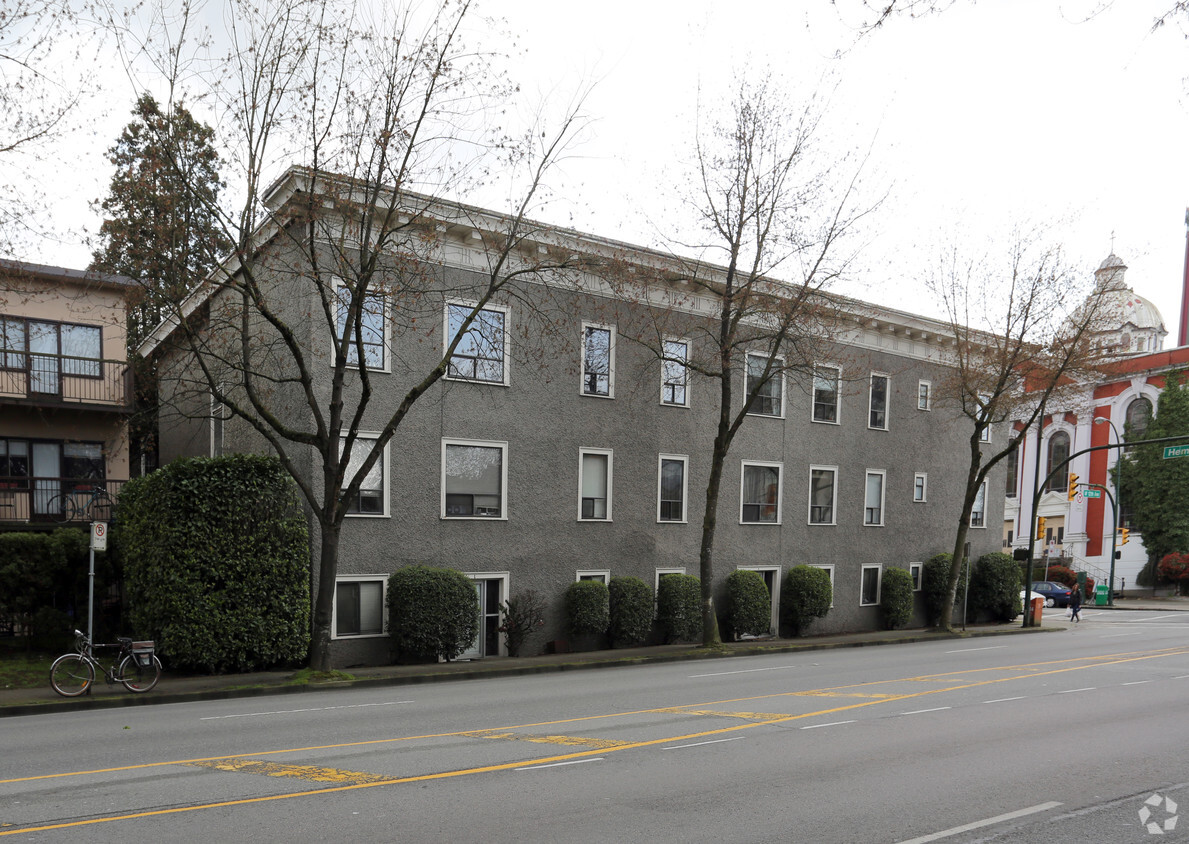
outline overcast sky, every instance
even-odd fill
[[[713,108],[724,80],[743,65],[769,69],[788,81],[795,94],[806,95],[829,79],[828,138],[841,149],[870,151],[864,181],[890,191],[878,214],[866,222],[864,271],[839,290],[885,305],[938,315],[919,282],[935,240],[959,236],[978,243],[1020,221],[1040,221],[1088,277],[1112,248],[1128,264],[1127,283],[1161,310],[1174,345],[1179,313],[1189,186],[1188,43],[1178,27],[1150,33],[1151,23],[1173,0],[1117,0],[1096,15],[1097,0],[959,0],[941,15],[897,20],[861,39],[853,25],[862,20],[858,0],[736,0],[730,4],[705,0],[605,0],[597,4],[561,4],[553,0],[486,0],[481,11],[502,17],[517,40],[512,72],[527,93],[558,96],[595,80],[586,110],[594,120],[585,141],[552,182],[558,199],[543,210],[547,221],[650,246],[675,221],[673,183],[689,155],[700,88],[703,108]],[[111,174],[101,155],[127,121],[134,94],[131,87],[104,95],[107,108],[86,130],[67,138],[34,179],[42,183],[63,239],[33,247],[29,260],[73,267],[86,266],[91,252],[80,229],[98,229],[90,202],[103,196]],[[124,76],[113,69],[110,86],[118,89]]]

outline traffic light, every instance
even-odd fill
[[[1125,545],[1129,540],[1129,529],[1125,528],[1119,528],[1120,538],[1120,545]]]
[[[1036,539],[1040,539],[1043,540],[1045,533],[1046,518],[1040,515],[1037,519],[1037,534]]]
[[[1076,473],[1069,473],[1068,494],[1068,501],[1074,501],[1077,493],[1077,485],[1079,477]]]

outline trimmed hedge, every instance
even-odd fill
[[[88,534],[76,528],[59,528],[51,533],[29,532],[0,533],[0,613],[16,621],[19,628],[31,630],[33,635],[26,640],[26,647],[31,649],[35,645],[49,650],[64,649],[72,640],[72,626],[85,629],[86,615]],[[106,554],[97,554],[96,559],[96,595],[102,595],[110,578],[111,567]],[[60,608],[74,609],[73,619]],[[96,606],[96,619],[100,615]]]
[[[600,635],[606,632],[610,623],[609,590],[606,584],[597,580],[584,580],[571,583],[564,594],[564,602],[567,619],[567,628],[572,635]]]
[[[642,579],[626,576],[611,577],[609,588],[610,627],[608,631],[612,647],[630,647],[643,643],[651,632],[655,607],[652,589]]]
[[[1019,564],[1009,555],[1001,552],[993,552],[984,555],[977,560],[971,579],[971,602],[976,608],[989,614],[995,620],[1009,623],[1023,611],[1020,595],[1021,583]]]
[[[395,650],[400,660],[417,661],[443,659],[449,662],[473,644],[479,634],[479,608],[478,597],[472,580],[457,570],[422,566],[410,566],[397,570],[388,579],[388,595],[389,627]]]
[[[948,553],[939,553],[925,562],[922,568],[922,590],[924,597],[927,623],[934,627],[939,621],[946,597],[946,587],[951,567],[952,555]],[[966,566],[960,569],[957,587],[957,596],[953,618],[960,619],[962,608],[961,599],[966,587]]]
[[[754,571],[738,569],[726,577],[726,607],[727,625],[736,641],[742,635],[760,636],[768,634],[771,629],[771,597],[762,575]]]
[[[811,622],[826,615],[832,602],[832,589],[828,572],[815,566],[799,565],[789,569],[785,576],[784,584],[781,594],[781,619],[793,629],[796,635],[803,635]]]
[[[912,620],[913,606],[913,586],[911,574],[907,570],[891,567],[884,570],[881,587],[881,607],[887,629],[891,630],[906,626]]]
[[[277,459],[248,453],[215,458],[179,459],[144,477],[129,480],[120,493],[120,519],[113,534],[124,555],[126,589],[134,636],[155,639],[158,651],[175,666],[212,672],[254,670],[304,660],[308,651],[310,607],[310,558],[307,528],[295,486]]]
[[[660,578],[657,593],[657,621],[666,643],[685,641],[700,641],[703,635],[702,620],[701,584],[697,576],[682,574],[666,574]]]

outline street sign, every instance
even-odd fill
[[[1097,489],[1084,489],[1081,494],[1086,498],[1102,498],[1102,491]]]
[[[1175,445],[1173,446],[1166,446],[1163,450],[1163,459],[1168,459],[1189,456],[1189,445]]]
[[[97,522],[91,523],[91,550],[96,551],[106,551],[107,547],[107,530],[108,526],[106,522]]]

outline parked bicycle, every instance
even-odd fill
[[[80,488],[53,496],[48,502],[47,510],[58,522],[82,522],[111,521],[115,503],[103,486],[95,486],[90,488]]]
[[[88,637],[80,631],[75,630],[76,652],[63,655],[54,661],[50,670],[50,682],[56,693],[68,697],[76,697],[88,691],[96,675],[96,669],[105,676],[107,684],[121,683],[132,693],[148,692],[157,685],[161,672],[161,663],[155,655],[155,644],[151,641],[135,641],[126,637],[118,637],[118,644],[92,644]],[[104,667],[93,654],[95,648],[119,648],[118,652],[109,667]]]

